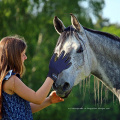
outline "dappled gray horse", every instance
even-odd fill
[[[54,26],[56,30],[60,35],[60,36],[56,45],[54,53],[58,53],[58,57],[63,50],[64,50],[66,54],[70,54],[72,64],[69,68],[65,70],[59,75],[57,80],[54,84],[53,87],[56,91],[59,96],[65,98],[63,97],[67,97],[70,92],[71,91],[73,86],[77,85],[81,80],[83,80],[91,74],[92,74],[101,80],[104,85],[108,88],[118,97],[118,98],[120,102],[120,38],[119,38],[108,33],[93,30],[83,27],[79,22],[76,17],[72,14],[71,15],[71,19],[72,25],[66,28],[62,22],[58,17],[55,17],[53,21],[54,22]]]

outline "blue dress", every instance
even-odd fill
[[[2,92],[2,97],[3,95],[2,99],[3,97],[2,104],[2,120],[33,120],[32,112],[31,110],[30,103],[17,95],[17,94],[10,95],[3,91]],[[3,81],[4,83],[4,80],[10,80],[8,79],[12,76],[10,75],[15,75],[12,70],[11,69],[5,77]],[[20,78],[20,76],[18,73],[16,76]]]

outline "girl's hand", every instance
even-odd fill
[[[71,57],[70,59],[69,54],[66,54],[64,57],[65,51],[62,51],[60,55],[56,61],[55,62],[56,54],[55,52],[51,59],[49,64],[49,68],[48,77],[49,77],[55,82],[57,80],[58,74],[59,74],[64,70],[70,67],[71,65],[70,61]]]
[[[49,96],[51,104],[61,102],[65,100],[63,99],[58,96],[57,97],[56,91],[52,91],[50,95]]]

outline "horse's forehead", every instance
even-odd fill
[[[64,31],[60,36],[56,45],[57,50],[59,47],[59,51],[61,51],[65,45],[66,46],[68,47],[69,46],[70,48],[71,44],[78,43],[77,34],[75,30],[74,29],[70,30],[68,29]]]
[[[71,35],[67,37],[64,41],[63,43],[63,41],[61,38],[62,41],[60,42],[59,43],[56,47],[55,51],[58,53],[60,53],[63,49],[65,52],[69,52],[73,49],[77,49],[79,44],[79,42],[74,35]]]
[[[64,31],[60,36],[57,43],[57,47],[59,44],[61,49],[68,38],[72,37],[73,33],[72,31]]]

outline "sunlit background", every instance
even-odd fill
[[[120,24],[120,13],[119,15],[120,5],[119,7],[120,1],[118,0],[105,0],[105,7],[103,9],[103,17],[105,17],[109,19],[110,23],[116,23]]]

